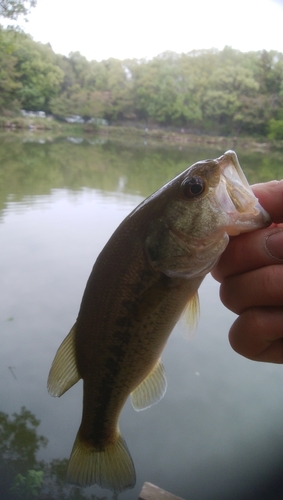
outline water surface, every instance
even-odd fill
[[[69,456],[81,417],[82,384],[78,384],[59,399],[50,397],[46,388],[47,375],[56,350],[75,321],[84,287],[95,259],[118,224],[145,197],[195,161],[218,156],[224,152],[215,148],[185,148],[117,143],[73,140],[25,141],[11,137],[0,140],[0,239],[1,243],[0,366],[0,395],[2,419],[20,411],[23,406],[39,420],[38,434],[48,438],[47,447],[39,446],[32,469],[40,469],[39,459],[49,464],[54,459],[63,460]],[[186,340],[188,326],[184,320],[180,321],[171,336],[163,356],[168,380],[168,390],[163,400],[146,411],[135,412],[128,401],[122,414],[121,427],[136,466],[137,482],[135,489],[119,495],[120,500],[136,499],[144,482],[149,481],[187,500],[223,500],[251,498],[251,490],[260,489],[283,462],[283,429],[282,366],[251,362],[234,353],[228,344],[227,333],[235,317],[219,301],[217,284],[209,275],[200,289],[201,317],[196,335],[191,341]],[[282,157],[278,154],[249,153],[245,151],[236,151],[250,183],[282,177]],[[7,461],[14,456],[7,481],[18,473],[27,474],[14,458],[18,452],[10,442],[11,454],[0,447],[0,469],[6,471]],[[81,495],[94,494],[98,498],[112,498],[108,491],[94,487],[81,491]],[[53,498],[64,498],[54,486]]]

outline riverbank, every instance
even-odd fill
[[[216,136],[200,133],[192,133],[185,130],[184,129],[174,130],[163,128],[149,128],[143,129],[134,127],[118,126],[100,127],[98,133],[102,135],[106,135],[110,138],[130,138],[139,138],[144,140],[144,142],[161,142],[164,144],[174,145],[179,144],[180,147],[188,146],[193,144],[202,146],[207,145],[219,146],[220,149],[241,147],[243,149],[247,148],[251,150],[260,151],[268,151],[274,143],[266,138],[242,137]],[[277,143],[281,143],[281,147],[283,148],[283,141],[277,141]]]
[[[228,136],[221,136],[199,133],[193,133],[184,129],[177,129],[155,126],[145,127],[140,124],[98,126],[92,123],[68,123],[54,119],[53,117],[39,118],[41,117],[22,117],[18,116],[12,118],[0,117],[0,130],[12,133],[28,131],[37,134],[48,133],[54,136],[68,136],[83,137],[99,136],[106,137],[110,139],[135,140],[146,142],[157,142],[165,144],[174,145],[178,144],[181,147],[192,144],[197,145],[210,145],[219,146],[222,150],[226,147],[234,148],[239,147],[256,151],[267,152],[272,147],[283,149],[283,141],[271,141],[264,137],[248,137],[236,136],[232,137]]]

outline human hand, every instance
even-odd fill
[[[283,180],[251,186],[261,204],[271,216],[273,224],[267,228],[243,234],[231,239],[228,246],[217,265],[212,272],[213,277],[221,283],[220,290],[220,297],[224,305],[239,316],[233,324],[229,333],[229,340],[233,349],[240,354],[253,360],[277,363],[283,363]]]

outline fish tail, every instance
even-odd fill
[[[68,466],[67,473],[67,479],[70,483],[85,487],[97,483],[100,487],[109,489],[115,492],[119,492],[129,488],[134,487],[136,480],[135,470],[134,465],[126,444],[126,443],[119,432],[114,442],[106,446],[103,451],[96,449],[80,439],[79,432],[73,446]]]

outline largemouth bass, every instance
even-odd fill
[[[48,390],[54,396],[61,396],[82,377],[84,383],[82,420],[69,461],[67,477],[70,482],[83,486],[88,486],[94,483],[117,492],[135,486],[135,469],[126,444],[119,431],[118,418],[127,398],[131,393],[134,409],[142,410],[161,400],[166,390],[166,379],[160,357],[169,335],[187,305],[193,315],[197,302],[197,291],[206,274],[212,269],[229,242],[229,236],[267,226],[270,222],[269,216],[259,204],[252,192],[237,159],[235,152],[228,151],[217,159],[197,162],[143,201],[118,227],[96,260],[85,289],[76,323],[57,351],[48,377]]]

